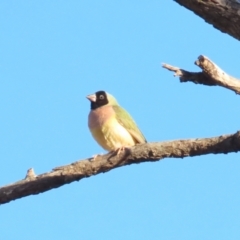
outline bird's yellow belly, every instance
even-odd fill
[[[121,147],[127,147],[134,146],[136,143],[134,139],[128,131],[121,125],[120,125],[116,119],[111,119],[101,127],[99,128],[94,128],[90,130],[93,136],[98,143],[100,145],[105,149],[109,151],[115,150]]]

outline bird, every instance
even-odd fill
[[[125,148],[133,146],[137,144],[141,144],[147,142],[144,136],[131,116],[127,111],[120,106],[115,98],[110,94],[106,92],[101,90],[87,96],[86,97],[90,102],[90,112],[88,116],[88,126],[93,137],[100,146],[104,149],[108,151],[117,151],[117,155]]]

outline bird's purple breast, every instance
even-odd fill
[[[107,121],[113,117],[115,113],[114,112],[113,108],[110,106],[105,106],[98,108],[94,110],[91,110],[88,117],[88,125],[90,129],[99,128],[97,127],[102,127]]]

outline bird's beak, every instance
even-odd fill
[[[94,94],[92,94],[85,97],[92,102],[96,102],[96,95]]]

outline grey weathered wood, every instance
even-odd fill
[[[196,84],[201,84],[211,86],[220,86],[229,89],[233,91],[237,94],[240,94],[240,80],[237,79],[231,76],[226,73],[208,58],[205,56],[200,55],[198,58],[195,62],[195,64],[201,68],[203,72],[191,72],[172,66],[168,64],[163,64],[163,67],[171,71],[175,72],[174,76],[179,76],[180,80],[180,82],[188,82],[188,81],[192,82]]]

